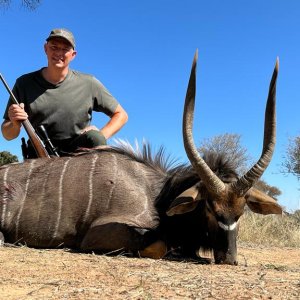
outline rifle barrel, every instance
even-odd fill
[[[18,101],[12,92],[5,80],[1,73],[0,74],[0,78],[4,85],[6,89],[10,95],[12,99],[15,104],[19,105],[19,102]]]
[[[46,157],[50,158],[50,156],[47,151],[41,140],[35,131],[29,120],[28,119],[21,122],[24,127],[25,130],[30,139],[38,157]],[[14,103],[15,104],[20,105],[18,101],[9,87],[1,73],[0,74],[0,78]]]

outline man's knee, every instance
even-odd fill
[[[107,143],[106,139],[102,134],[100,131],[95,130],[91,130],[84,133],[86,135],[87,147],[92,148],[103,145],[106,145]]]

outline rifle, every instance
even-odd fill
[[[38,157],[45,157],[50,158],[50,156],[47,150],[46,149],[44,144],[40,138],[35,131],[29,120],[28,119],[21,122],[35,150]],[[1,73],[0,74],[0,78],[11,97],[12,100],[14,104],[20,105],[18,101],[14,95],[6,82],[3,77]]]
[[[49,137],[45,127],[43,125],[39,125],[37,128],[38,135],[39,135],[44,143],[46,148],[48,152],[51,156],[55,156],[59,157],[60,156],[57,151],[57,149],[52,143]]]

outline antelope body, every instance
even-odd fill
[[[195,93],[196,65],[197,53],[194,59],[184,108],[183,127],[184,144],[191,166],[166,167],[160,152],[152,158],[146,145],[142,154],[136,154],[125,148],[102,148],[71,157],[44,158],[29,160],[19,164],[6,165],[0,169],[0,229],[6,242],[15,243],[23,243],[30,247],[52,248],[61,246],[87,251],[109,252],[123,249],[142,256],[157,258],[164,257],[169,250],[176,248],[181,257],[196,258],[196,252],[201,248],[212,250],[216,263],[237,264],[237,251],[236,242],[238,227],[238,221],[246,205],[256,213],[267,214],[279,214],[283,211],[274,199],[252,187],[269,165],[274,148],[276,123],[275,115],[276,81],[278,69],[278,61],[275,67],[270,86],[266,109],[264,142],[262,154],[257,163],[240,179],[230,167],[230,162],[220,155],[211,153],[205,160],[200,156],[193,142],[192,129]]]

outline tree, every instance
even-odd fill
[[[0,166],[11,163],[16,162],[18,162],[18,160],[17,156],[14,155],[7,151],[2,151],[4,152],[0,152]]]
[[[30,10],[34,10],[40,5],[41,1],[42,0],[21,0],[21,5],[25,7]],[[2,8],[6,8],[10,7],[12,0],[0,0],[0,7]]]
[[[241,135],[235,134],[231,134],[227,133],[225,134],[221,134],[209,139],[209,138],[205,139],[202,141],[198,150],[201,154],[205,154],[206,151],[211,151],[224,154],[225,156],[230,158],[233,164],[233,167],[237,170],[238,174],[243,174],[246,170],[248,164],[250,160],[250,156],[247,153],[247,149],[241,146]]]
[[[269,185],[263,180],[261,179],[259,179],[257,183],[255,185],[256,188],[262,191],[268,195],[276,200],[279,200],[276,198],[282,194],[282,193],[277,187]]]
[[[248,165],[250,164],[251,157],[247,153],[247,149],[241,146],[241,136],[237,134],[230,134],[226,133],[221,135],[216,136],[210,139],[204,139],[200,146],[197,150],[203,155],[208,151],[212,151],[223,154],[230,159],[233,166],[237,171],[239,175],[243,175],[249,169]],[[255,185],[256,188],[264,192],[268,195],[276,200],[279,195],[281,195],[281,191],[277,187],[269,185],[263,180],[259,179]]]
[[[284,161],[282,165],[283,167],[282,173],[289,173],[294,175],[297,176],[298,180],[300,180],[300,136],[297,136],[297,137],[290,139],[287,147],[285,160]]]

